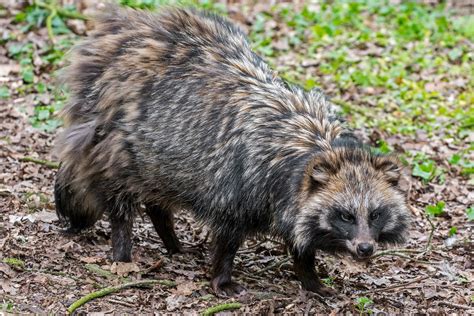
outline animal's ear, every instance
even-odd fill
[[[340,167],[338,163],[338,160],[329,153],[316,155],[311,161],[307,169],[307,173],[312,183],[315,188],[325,185],[328,181],[331,175],[337,173]]]
[[[398,185],[403,167],[397,157],[393,156],[377,156],[373,161],[374,168],[382,172],[387,179],[388,182],[394,186],[398,186]]]
[[[319,185],[324,185],[329,180],[330,176],[330,174],[327,169],[317,165],[314,165],[311,171],[311,179],[314,183],[316,185],[321,186]]]

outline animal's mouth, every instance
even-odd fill
[[[371,260],[374,256],[373,255],[369,256],[360,256],[351,252],[351,255],[354,260],[358,262],[367,262]]]

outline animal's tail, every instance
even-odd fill
[[[71,169],[63,165],[62,164],[56,176],[54,191],[56,210],[59,219],[68,226],[67,232],[76,233],[89,227],[93,226],[96,221],[101,218],[104,210],[100,205],[98,197],[93,191],[92,187],[81,187],[78,183],[74,183]]]

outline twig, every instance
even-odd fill
[[[254,252],[253,251],[252,249],[254,249],[258,247],[268,241],[270,240],[266,238],[262,240],[253,245],[243,249],[240,251],[238,252],[241,254]]]
[[[404,253],[410,253],[419,254],[423,252],[424,251],[413,249],[394,249],[390,250],[382,251],[374,255],[373,258],[380,257],[380,256],[397,254]]]
[[[264,268],[256,272],[255,274],[260,274],[266,271],[274,268],[275,267],[279,267],[285,263],[291,260],[291,258],[290,257],[286,257],[286,258],[280,261],[275,262]]]
[[[201,247],[206,244],[206,243],[208,239],[210,234],[208,231],[202,240],[197,242],[197,243],[188,242],[183,240],[182,243],[187,245],[193,248],[197,248]]]
[[[431,220],[429,216],[430,215],[427,215],[427,219],[431,227],[430,235],[429,236],[425,249],[425,253],[429,251],[431,249],[431,245],[435,229],[436,229],[436,227]]]
[[[440,263],[441,262],[433,261],[434,262],[422,260],[415,258],[413,258],[409,256],[402,253],[399,253],[395,251],[386,251],[379,255],[375,255],[374,258],[385,255],[390,255],[407,259],[414,262],[431,265],[435,265]],[[426,252],[417,252],[420,254],[416,257],[421,257]]]
[[[442,305],[455,308],[464,309],[468,310],[469,309],[473,309],[474,311],[474,305],[473,307],[466,305],[458,304],[445,301],[441,301],[437,304],[438,306]]]
[[[157,261],[144,271],[143,274],[148,274],[153,271],[157,270],[162,266],[163,260],[164,259],[160,259]]]
[[[136,305],[135,305],[131,303],[126,302],[122,300],[118,300],[110,298],[106,301],[112,302],[110,303],[122,305],[130,308],[136,308]]]
[[[81,297],[81,298],[70,305],[67,310],[68,313],[71,314],[78,308],[90,301],[94,299],[98,298],[120,291],[120,290],[132,287],[142,287],[151,286],[159,284],[166,286],[172,286],[176,283],[168,280],[143,280],[141,281],[131,282],[112,287],[107,287],[97,291],[90,293],[85,296]]]
[[[54,162],[46,160],[43,160],[27,156],[20,158],[19,160],[23,162],[31,162],[42,165],[46,166],[52,169],[58,169],[59,167],[59,163]]]
[[[210,316],[220,312],[228,310],[232,310],[241,308],[242,304],[240,303],[235,302],[233,303],[226,303],[214,306],[207,309],[203,311],[201,315],[204,316]]]
[[[365,294],[378,292],[387,291],[395,289],[402,287],[405,287],[411,284],[417,283],[422,281],[430,277],[431,276],[425,276],[418,278],[408,282],[392,286],[370,290],[359,293],[360,294]]]

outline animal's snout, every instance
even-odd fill
[[[357,255],[362,258],[366,258],[371,256],[373,254],[374,248],[372,244],[368,243],[359,243],[357,247]]]

